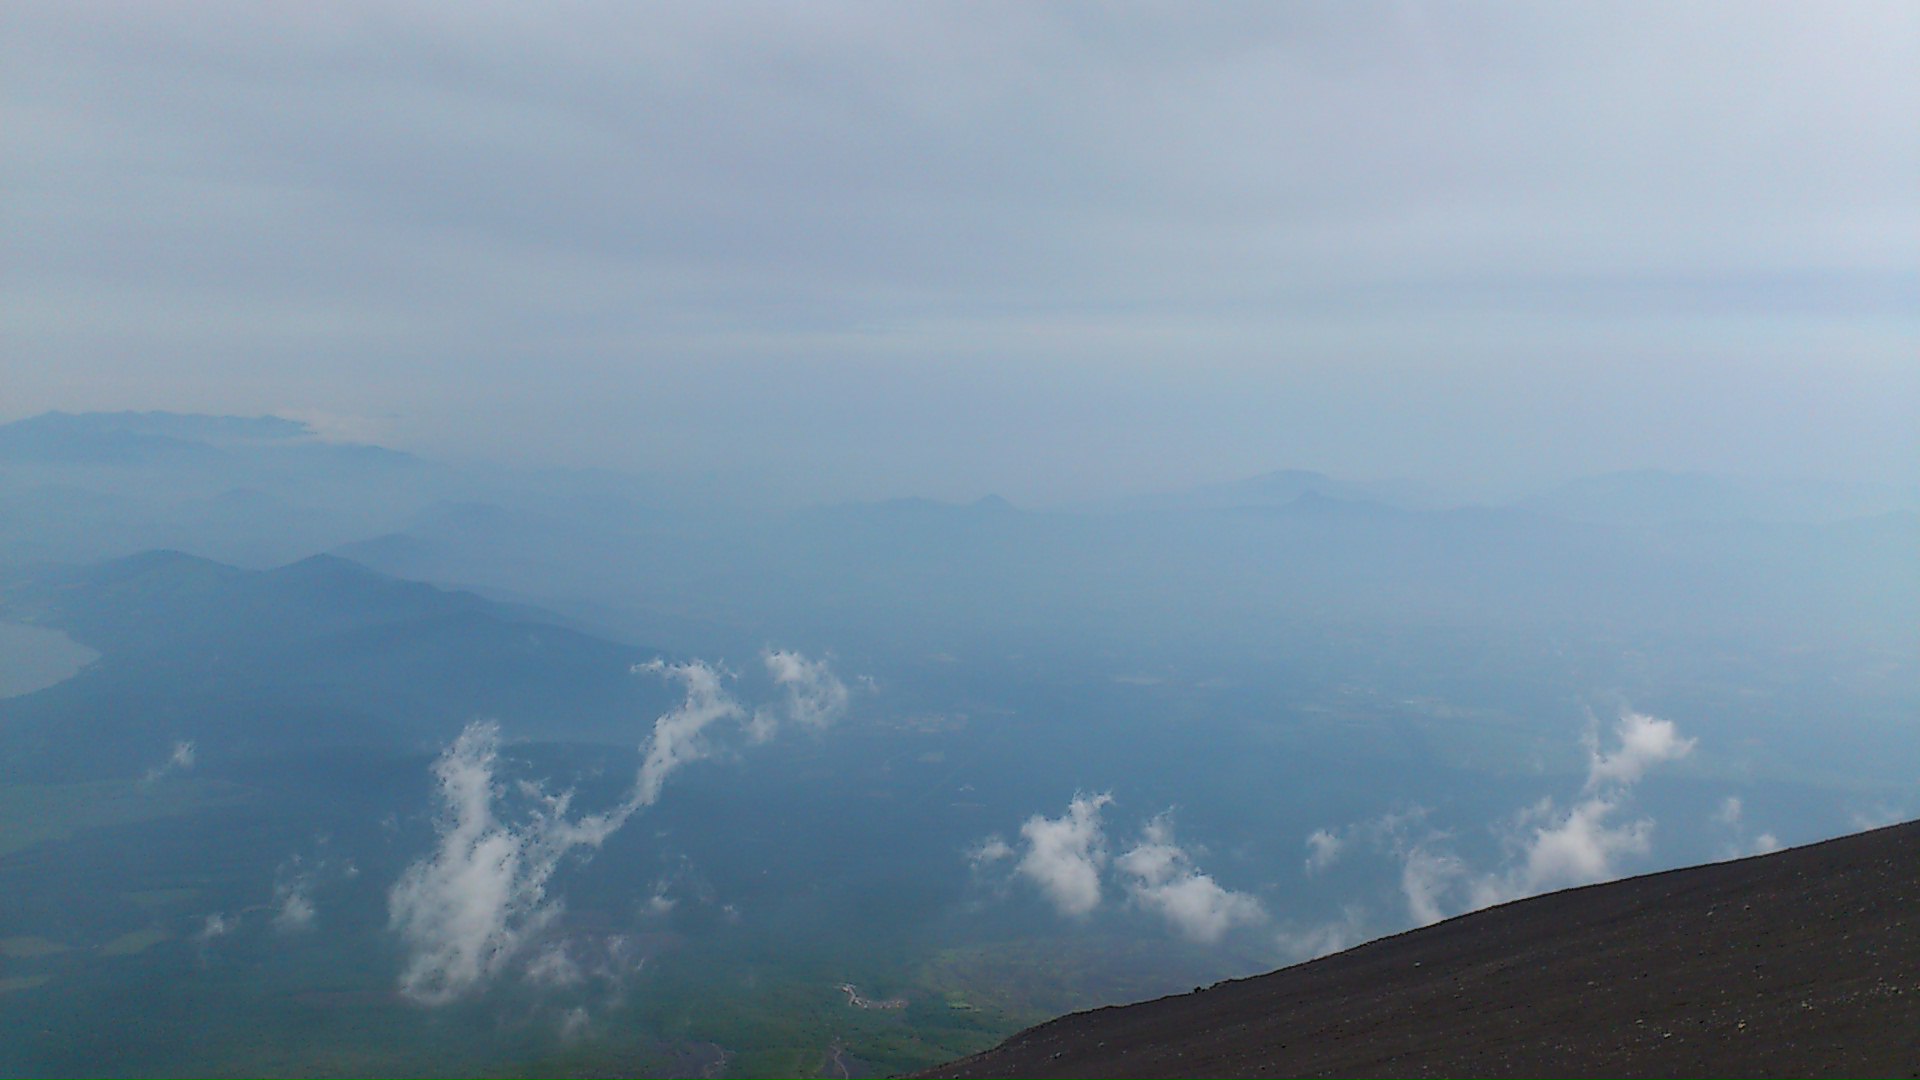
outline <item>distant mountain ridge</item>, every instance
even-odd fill
[[[1574,889],[1487,909],[1276,972],[1159,1000],[1074,1014],[1018,1034],[992,1050],[920,1075],[945,1077],[1902,1075],[1920,1070],[1920,904],[1920,821],[1772,854]]]
[[[182,464],[219,461],[228,450],[319,441],[306,423],[273,416],[244,417],[162,412],[68,413],[53,411],[0,426],[0,461],[91,465]]]
[[[8,586],[2,609],[8,617],[59,628],[103,654],[95,664],[65,683],[0,703],[0,776],[85,778],[136,775],[179,740],[198,743],[202,761],[280,755],[333,744],[415,750],[439,746],[477,716],[498,717],[520,737],[633,740],[666,700],[659,685],[631,676],[630,665],[658,654],[571,629],[547,612],[381,575],[340,557],[319,555],[270,570],[251,571],[176,552],[156,551],[85,567],[50,569]]]
[[[1763,480],[1654,469],[1642,469],[1581,477],[1521,501],[1521,507],[1578,521],[1630,525],[1717,522],[1830,522],[1916,509],[1916,493],[1885,486],[1809,481]]]
[[[1218,509],[1289,504],[1308,496],[1355,502],[1382,504],[1403,509],[1434,507],[1442,502],[1432,491],[1414,481],[1397,479],[1358,481],[1340,479],[1318,471],[1290,467],[1227,483],[1206,484],[1127,499],[1122,507],[1139,510],[1179,510]]]

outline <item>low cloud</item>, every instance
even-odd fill
[[[1227,889],[1197,867],[1191,854],[1176,842],[1170,815],[1163,814],[1148,823],[1133,846],[1116,858],[1110,855],[1102,819],[1103,810],[1113,801],[1110,794],[1087,795],[1077,793],[1062,816],[1055,819],[1036,814],[1021,825],[1018,846],[992,835],[967,851],[966,858],[978,871],[1014,859],[1014,875],[1033,884],[1063,917],[1084,918],[1099,908],[1105,898],[1109,869],[1117,880],[1113,883],[1136,906],[1159,915],[1175,932],[1200,943],[1216,943],[1234,928],[1264,922],[1267,914],[1254,896]]]
[[[310,893],[313,882],[309,876],[293,880],[276,886],[274,926],[283,932],[297,932],[311,929],[317,915]]]
[[[1686,758],[1694,749],[1698,740],[1681,736],[1675,723],[1630,711],[1623,714],[1614,729],[1616,748],[1602,752],[1596,735],[1588,735],[1589,771],[1583,798],[1564,811],[1546,798],[1515,816],[1515,830],[1519,837],[1520,862],[1501,873],[1481,877],[1471,887],[1472,906],[1477,908],[1559,889],[1611,880],[1619,876],[1621,859],[1649,855],[1655,823],[1650,817],[1619,821],[1633,786],[1653,767]]]
[[[657,719],[638,778],[634,798],[638,806],[655,804],[667,777],[683,765],[706,758],[713,752],[704,731],[718,721],[745,719],[744,708],[727,693],[722,683],[724,672],[697,660],[674,665],[659,659],[634,666],[633,671],[656,674],[683,685],[686,697],[680,706]]]
[[[534,956],[526,966],[526,976],[530,982],[542,987],[572,987],[584,981],[585,973],[571,955],[567,942],[559,941],[551,944]]]
[[[1320,873],[1332,865],[1338,858],[1344,845],[1343,837],[1327,829],[1322,828],[1309,835],[1306,842],[1310,851],[1305,864],[1308,875]]]
[[[1646,818],[1616,823],[1622,800],[1617,796],[1585,798],[1563,812],[1548,798],[1517,814],[1514,821],[1520,836],[1521,860],[1503,873],[1483,876],[1472,883],[1470,904],[1475,909],[1550,891],[1609,880],[1619,876],[1617,864],[1622,857],[1647,855],[1651,850],[1653,820]]]
[[[575,815],[570,791],[555,794],[528,780],[508,786],[499,779],[499,728],[487,721],[472,722],[432,766],[440,809],[435,850],[406,869],[389,892],[389,923],[409,947],[399,984],[404,995],[421,1004],[442,1005],[514,967],[536,986],[566,985],[579,966],[568,946],[544,941],[563,909],[562,899],[549,893],[551,881],[566,859],[588,857],[640,810],[656,803],[669,777],[684,766],[716,754],[711,728],[726,721],[747,726],[749,713],[725,688],[726,670],[696,660],[677,664],[656,660],[632,668],[682,685],[684,700],[654,721],[633,785],[621,802],[597,814]],[[811,725],[825,724],[845,705],[846,690],[825,666],[794,653],[768,653],[769,671],[787,695],[786,714]],[[672,906],[662,893],[651,907],[662,914]]]
[[[525,820],[512,825],[495,816],[502,794],[495,777],[500,736],[496,724],[473,722],[433,766],[442,808],[437,851],[407,869],[389,893],[390,924],[406,941],[411,952],[399,980],[403,994],[423,1004],[444,1004],[514,962],[523,947],[559,914],[560,904],[547,898],[547,884],[563,858],[574,849],[596,849],[639,805],[632,799],[611,811],[574,820],[568,817],[571,794],[550,795],[530,784],[519,785],[533,805]]]
[[[197,755],[196,744],[191,741],[182,740],[175,742],[167,759],[161,763],[148,770],[141,780],[142,785],[150,785],[170,773],[190,770],[194,767]]]
[[[237,918],[227,916],[223,913],[214,913],[207,916],[200,929],[194,936],[194,940],[203,946],[210,942],[231,932],[238,923]]]
[[[1307,873],[1313,874],[1334,862],[1355,840],[1388,854],[1400,863],[1400,893],[1410,920],[1426,926],[1460,912],[1560,889],[1618,878],[1624,861],[1650,854],[1655,824],[1651,818],[1628,816],[1633,786],[1653,768],[1684,758],[1694,750],[1697,740],[1682,736],[1673,722],[1627,711],[1613,728],[1613,746],[1603,750],[1597,732],[1586,735],[1590,768],[1579,799],[1564,808],[1549,796],[1515,813],[1505,826],[1507,855],[1506,864],[1493,871],[1477,871],[1450,849],[1451,835],[1426,825],[1424,809],[1399,812],[1337,831],[1322,828],[1308,837]],[[1722,805],[1716,816],[1738,821],[1741,809],[1737,799]]]
[[[1283,956],[1295,961],[1311,960],[1345,950],[1367,939],[1364,909],[1355,904],[1344,907],[1340,919],[1301,929],[1290,927],[1281,930],[1275,937],[1275,942]]]
[[[1410,916],[1416,925],[1430,925],[1448,917],[1442,901],[1468,873],[1466,865],[1455,855],[1423,845],[1413,845],[1402,854],[1401,890]]]
[[[1636,783],[1650,767],[1686,757],[1695,747],[1697,739],[1682,737],[1673,722],[1630,711],[1623,714],[1615,729],[1618,747],[1608,754],[1599,751],[1597,735],[1590,733],[1587,740],[1590,758],[1590,767],[1586,790],[1593,791],[1609,786],[1628,787]]]
[[[1865,831],[1880,828],[1907,820],[1910,814],[1903,808],[1882,803],[1865,810],[1857,809],[1850,812],[1850,821],[1857,831]]]
[[[792,650],[770,650],[762,654],[762,659],[768,673],[784,695],[780,706],[756,710],[751,729],[756,741],[763,741],[772,735],[782,720],[818,729],[827,726],[846,712],[850,696],[847,686],[830,670],[825,660],[812,661]]]
[[[1015,870],[1036,885],[1063,916],[1085,917],[1098,907],[1102,899],[1101,871],[1108,859],[1101,820],[1101,810],[1112,801],[1110,794],[1074,796],[1065,815],[1053,820],[1037,814],[1027,820],[1019,831],[1028,848]]]
[[[1137,845],[1116,859],[1115,868],[1131,879],[1126,886],[1132,899],[1142,907],[1157,912],[1182,936],[1203,944],[1214,944],[1236,926],[1257,924],[1266,920],[1266,913],[1255,896],[1226,889],[1196,867],[1190,855],[1175,842],[1170,816],[1163,814],[1147,824]]]
[[[1014,848],[998,835],[993,835],[968,850],[966,856],[969,862],[977,869],[982,868],[1012,857],[1016,853]]]
[[[1712,823],[1720,828],[1728,838],[1720,850],[1721,858],[1732,859],[1782,850],[1783,845],[1771,831],[1765,831],[1749,836],[1744,818],[1744,804],[1738,796],[1728,796],[1711,817]]]

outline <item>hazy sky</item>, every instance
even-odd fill
[[[1056,498],[1228,479],[1286,466],[1506,483],[1635,465],[1920,480],[1920,4],[827,4],[43,4],[1,5],[0,421],[54,408],[282,412],[434,454],[767,475],[801,495]]]

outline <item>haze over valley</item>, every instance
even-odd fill
[[[7,822],[9,1014],[53,1035],[11,1043],[15,1071],[277,1070],[319,1060],[330,1070],[634,1069],[902,1070],[968,1053],[1053,1012],[1245,975],[1504,900],[1641,871],[1761,852],[1908,816],[1915,801],[1914,545],[1920,522],[1910,505],[1851,506],[1870,494],[1656,473],[1597,477],[1504,505],[1427,506],[1300,471],[1122,505],[1068,511],[914,500],[787,509],[685,504],[594,474],[513,475],[317,440],[296,426],[178,414],[42,417],[2,427],[10,562],[4,599],[16,691],[0,702]],[[143,1033],[105,1047],[85,1034],[111,1021]],[[128,986],[178,986],[160,1012]]]

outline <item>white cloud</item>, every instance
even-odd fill
[[[1096,909],[1102,900],[1101,871],[1108,858],[1100,818],[1101,810],[1112,800],[1109,794],[1074,796],[1065,815],[1055,820],[1036,814],[1022,825],[1020,832],[1028,848],[1016,871],[1037,885],[1063,916],[1082,917]]]
[[[1713,823],[1727,831],[1731,838],[1720,848],[1721,858],[1735,859],[1753,855],[1770,853],[1783,847],[1776,835],[1767,830],[1749,838],[1746,830],[1744,818],[1744,808],[1741,798],[1729,795],[1712,816]]]
[[[559,1032],[562,1042],[570,1045],[578,1041],[586,1034],[590,1024],[590,1015],[584,1006],[574,1006],[563,1014]]]
[[[1308,874],[1317,874],[1332,865],[1339,858],[1345,840],[1338,834],[1323,828],[1316,831],[1309,835],[1306,842],[1309,849],[1309,854],[1305,865]]]
[[[1198,943],[1217,943],[1234,926],[1262,923],[1267,915],[1255,896],[1226,889],[1194,865],[1191,856],[1174,841],[1172,823],[1165,813],[1147,824],[1139,843],[1116,860],[1116,868],[1133,879],[1127,887],[1133,901],[1162,915],[1177,932]]]
[[[1650,852],[1653,820],[1644,818],[1616,825],[1612,820],[1620,808],[1620,797],[1588,797],[1562,813],[1548,798],[1516,816],[1516,823],[1527,834],[1521,863],[1501,874],[1487,875],[1474,882],[1471,892],[1473,906],[1477,908],[1559,889],[1610,880],[1618,876],[1618,860],[1625,856],[1643,856]]]
[[[1551,799],[1544,799],[1515,817],[1516,828],[1526,839],[1520,842],[1521,862],[1499,874],[1486,875],[1472,884],[1471,897],[1477,908],[1553,890],[1618,878],[1621,858],[1648,855],[1655,823],[1649,817],[1622,822],[1616,820],[1629,798],[1631,788],[1650,768],[1686,757],[1696,747],[1697,739],[1682,736],[1673,722],[1630,711],[1624,713],[1615,728],[1618,746],[1610,752],[1602,752],[1594,735],[1587,736],[1590,764],[1585,796],[1568,810],[1560,811]],[[1721,807],[1721,814],[1740,812],[1737,800]]]
[[[399,981],[404,995],[426,1004],[446,1003],[511,964],[528,942],[559,913],[558,903],[547,900],[546,885],[564,856],[577,848],[596,849],[639,805],[632,800],[611,811],[571,821],[567,816],[571,794],[552,796],[528,785],[521,787],[534,804],[525,821],[515,826],[499,820],[494,809],[502,794],[495,780],[499,735],[494,723],[472,723],[433,766],[443,811],[438,827],[439,843],[435,853],[407,868],[389,894],[390,925],[404,937],[411,951]]]
[[[1906,809],[1882,803],[1877,805],[1866,811],[1856,810],[1849,815],[1851,823],[1859,832],[1880,828],[1906,820],[1908,816]]]
[[[190,770],[195,766],[197,754],[196,743],[183,740],[175,742],[167,759],[160,764],[150,769],[142,778],[142,784],[151,784],[172,772]]]
[[[697,660],[673,664],[657,660],[632,668],[680,682],[686,693],[681,704],[656,719],[630,792],[623,801],[603,813],[571,817],[572,792],[551,794],[540,785],[521,780],[514,788],[523,809],[514,823],[501,819],[509,800],[496,776],[500,733],[493,722],[472,722],[436,762],[433,769],[442,808],[435,851],[409,867],[389,892],[389,923],[406,941],[410,953],[399,980],[404,994],[424,1004],[444,1004],[513,966],[559,915],[562,903],[547,892],[550,880],[568,854],[593,852],[638,811],[657,802],[667,778],[684,765],[713,755],[708,729],[720,721],[744,721],[748,712],[723,688],[724,671]],[[810,724],[830,718],[837,681],[826,668],[794,653],[781,653],[776,677],[793,695],[796,684]],[[524,972],[531,980],[550,983],[563,974],[568,952],[551,948],[536,955]],[[673,905],[661,892],[650,901],[650,909],[663,914]]]
[[[309,866],[306,860],[296,854],[283,863],[276,872],[275,895],[271,907],[274,927],[285,934],[312,929],[317,913],[312,897],[312,891],[318,874],[326,868],[324,860],[318,866]]]
[[[702,733],[716,721],[745,719],[746,712],[722,687],[723,672],[698,660],[672,665],[658,659],[634,666],[633,671],[658,674],[683,684],[687,695],[682,705],[657,719],[638,778],[635,795],[638,805],[651,805],[656,802],[666,778],[679,767],[709,756],[712,749]]]
[[[825,660],[811,661],[799,653],[789,650],[769,650],[763,654],[763,661],[769,674],[784,693],[783,710],[786,719],[814,728],[825,727],[846,712],[849,700],[849,691],[845,684],[832,673]],[[777,714],[770,707],[756,710],[752,728],[756,741],[764,740],[772,734],[778,722]]]
[[[571,957],[567,942],[559,941],[551,944],[536,954],[526,965],[526,977],[535,984],[547,988],[575,986],[584,980],[584,974],[579,965]]]
[[[1404,851],[1401,880],[1401,889],[1411,918],[1419,925],[1430,925],[1447,917],[1442,900],[1468,872],[1466,865],[1455,855],[1416,845]]]
[[[968,850],[967,859],[977,869],[1011,857],[1015,854],[1015,849],[998,835],[993,835]]]
[[[1604,754],[1599,751],[1596,737],[1589,735],[1590,771],[1586,787],[1590,792],[1607,785],[1631,786],[1652,766],[1686,757],[1694,749],[1697,739],[1681,737],[1673,722],[1633,712],[1625,712],[1615,728],[1620,744],[1613,752]]]
[[[1284,955],[1296,961],[1310,960],[1345,950],[1365,939],[1364,910],[1356,905],[1348,905],[1343,909],[1341,918],[1302,930],[1283,929],[1276,935],[1275,942]]]
[[[274,925],[284,932],[294,932],[310,929],[315,921],[316,910],[308,891],[309,883],[305,879],[277,891]]]
[[[1091,914],[1104,900],[1103,876],[1109,865],[1124,879],[1121,885],[1133,903],[1162,917],[1177,932],[1200,943],[1217,943],[1231,928],[1263,922],[1267,916],[1256,897],[1224,888],[1212,876],[1200,871],[1189,853],[1175,842],[1171,821],[1165,813],[1147,824],[1136,844],[1116,859],[1109,857],[1101,816],[1112,796],[1077,794],[1059,819],[1035,814],[1020,827],[1020,847],[993,835],[966,851],[966,858],[978,870],[1019,856],[1013,872],[1036,885],[1062,916],[1078,918]]]
[[[1322,829],[1309,837],[1308,873],[1340,855],[1345,845],[1359,838],[1401,862],[1400,890],[1412,921],[1425,926],[1467,909],[1483,907],[1548,891],[1609,880],[1619,876],[1623,860],[1650,854],[1655,822],[1645,817],[1624,820],[1633,784],[1658,765],[1683,758],[1695,748],[1697,740],[1682,736],[1672,722],[1628,711],[1615,728],[1618,746],[1603,753],[1594,734],[1588,734],[1589,772],[1582,798],[1564,810],[1551,798],[1544,798],[1514,815],[1507,826],[1508,857],[1504,866],[1491,872],[1479,872],[1444,846],[1449,835],[1422,825],[1427,812],[1420,809],[1391,814],[1338,831]],[[1742,807],[1732,798],[1717,811],[1716,820],[1737,820]]]
[[[237,918],[230,918],[222,913],[214,913],[207,916],[200,930],[195,934],[195,940],[202,945],[231,932],[238,923]]]

